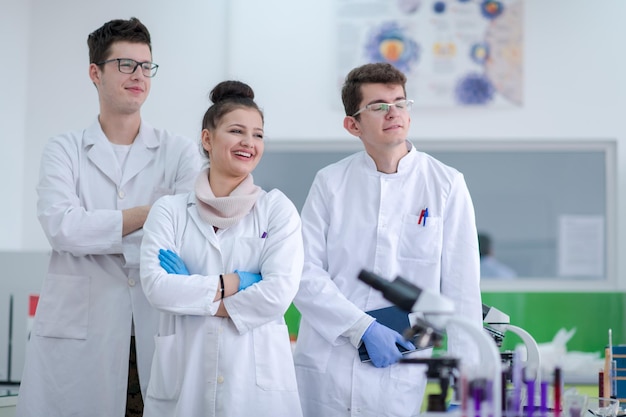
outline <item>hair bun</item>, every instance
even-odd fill
[[[254,92],[250,86],[242,82],[230,80],[221,82],[214,87],[209,96],[210,100],[215,104],[228,99],[243,99],[247,98],[253,101],[254,97]]]

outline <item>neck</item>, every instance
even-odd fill
[[[115,144],[126,145],[132,144],[139,132],[141,121],[140,115],[138,112],[131,115],[118,115],[112,116],[102,112],[101,113],[98,118],[102,129],[109,141]]]
[[[374,161],[376,165],[377,171],[389,174],[398,172],[397,171],[400,160],[409,152],[405,143],[400,146],[396,146],[391,148],[373,149],[366,149],[367,152]]]
[[[247,176],[241,177],[228,177],[215,172],[209,168],[209,184],[213,193],[217,197],[224,197],[229,196],[232,192]]]

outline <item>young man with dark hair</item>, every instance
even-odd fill
[[[423,365],[405,365],[397,363],[401,357],[397,344],[410,350],[414,347],[397,332],[379,323],[366,312],[391,306],[381,293],[358,280],[359,272],[364,269],[390,279],[401,276],[420,288],[444,294],[456,303],[456,313],[482,326],[482,306],[479,285],[479,261],[474,209],[463,175],[415,148],[407,139],[411,120],[409,111],[413,102],[405,96],[406,76],[389,64],[375,63],[355,68],[347,76],[341,93],[345,109],[344,128],[363,142],[364,150],[326,167],[317,173],[301,213],[305,253],[304,269],[299,291],[294,302],[302,316],[295,352],[298,387],[305,417],[324,416],[415,416],[419,414],[426,383]],[[477,360],[477,351],[462,332],[447,328],[449,353],[469,363]],[[357,349],[364,344],[372,362],[362,362]],[[432,348],[406,354],[410,357],[430,357]]]
[[[137,18],[126,20],[111,20],[89,35],[89,75],[99,94],[99,115],[89,128],[53,137],[46,145],[41,159],[37,209],[38,218],[52,248],[51,259],[40,296],[31,338],[27,344],[27,353],[16,413],[17,417],[98,416],[104,417],[141,416],[150,371],[158,320],[157,313],[146,300],[139,281],[139,254],[143,225],[152,204],[161,196],[189,191],[201,167],[200,155],[194,143],[188,139],[151,126],[142,119],[140,111],[149,93],[152,79],[159,66],[153,62],[150,33]]]

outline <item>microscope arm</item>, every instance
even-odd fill
[[[502,408],[501,397],[502,378],[501,377],[502,369],[500,355],[499,351],[493,341],[483,329],[467,319],[461,316],[454,315],[447,317],[449,324],[457,324],[458,328],[467,332],[477,344],[480,357],[479,369],[487,379],[492,381],[493,416],[500,417]]]
[[[503,335],[506,331],[510,331],[518,335],[522,340],[526,348],[527,354],[527,360],[525,364],[526,371],[525,378],[529,380],[532,379],[539,384],[541,381],[541,366],[540,355],[537,343],[529,333],[520,327],[510,324],[510,320],[509,316],[496,308],[487,305],[483,303],[483,321],[494,331],[500,332]]]
[[[541,364],[540,355],[537,343],[529,333],[520,327],[509,324],[506,325],[506,329],[518,335],[525,344],[527,353],[526,370],[526,379],[534,379],[536,383],[541,383]]]

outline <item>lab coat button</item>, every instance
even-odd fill
[[[134,287],[136,283],[134,279],[130,278],[128,281],[129,286],[133,287],[133,285]]]
[[[118,196],[121,200],[122,199],[125,197],[125,192],[122,190],[118,190]]]
[[[217,381],[217,382],[221,384],[222,382],[223,384],[224,380],[223,376],[218,376]]]

